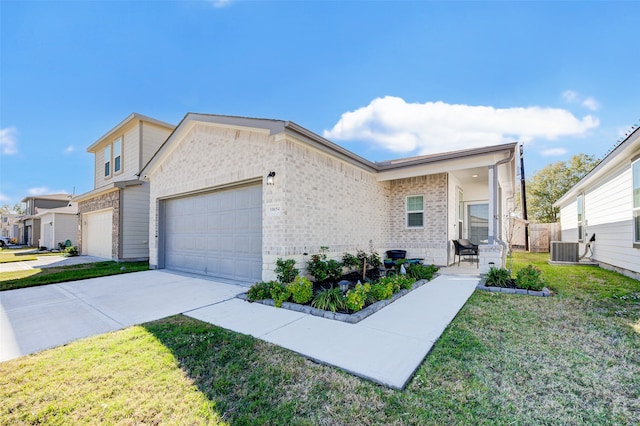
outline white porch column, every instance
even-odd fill
[[[498,223],[497,219],[498,211],[498,179],[497,168],[494,164],[488,167],[488,244],[492,245],[496,243],[498,232]]]

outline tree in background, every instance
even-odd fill
[[[4,213],[8,214],[10,213],[21,214],[25,214],[24,208],[22,203],[16,203],[12,209],[8,204],[1,205],[0,208],[0,213]]]
[[[599,163],[599,160],[592,156],[584,154],[576,154],[567,162],[560,161],[546,166],[542,169],[529,181],[526,184],[528,218],[530,221],[544,223],[552,223],[558,220],[559,209],[553,207],[553,204]]]

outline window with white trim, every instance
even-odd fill
[[[640,248],[640,158],[632,163],[633,187],[633,208],[634,238],[633,242],[636,247]]]
[[[121,162],[122,144],[122,138],[120,137],[113,142],[113,149],[114,173],[117,173],[121,171],[121,166],[122,166]]]
[[[420,196],[408,196],[406,199],[406,224],[407,228],[422,228],[424,225],[424,198],[421,194]]]
[[[584,194],[580,194],[577,198],[577,219],[578,241],[581,242],[584,240]]]
[[[111,174],[111,145],[109,145],[105,147],[104,152],[104,176],[108,178]]]

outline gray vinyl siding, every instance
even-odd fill
[[[145,182],[141,185],[128,187],[122,191],[123,200],[122,204],[121,221],[121,259],[147,259],[149,256],[149,184]]]
[[[67,240],[71,241],[72,245],[77,246],[78,244],[78,216],[74,214],[67,214],[57,213],[55,216],[55,226],[54,239],[52,247],[55,248],[59,242],[64,242]]]

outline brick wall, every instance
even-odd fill
[[[150,262],[152,266],[158,265],[158,199],[225,187],[236,182],[262,181],[271,170],[276,172],[275,185],[263,185],[263,247],[264,279],[271,277],[277,257],[292,257],[298,259],[298,265],[303,267],[306,253],[315,253],[323,246],[330,246],[330,256],[341,257],[344,251],[384,246],[387,238],[389,183],[378,183],[374,174],[342,160],[337,159],[284,134],[271,136],[266,132],[228,128],[197,123],[182,139],[173,142],[174,151],[149,175],[151,182],[151,209]],[[267,214],[267,208],[279,207],[279,215]]]
[[[120,190],[116,190],[79,202],[78,205],[78,211],[82,219],[82,215],[82,214],[112,208],[113,210],[112,237],[112,258],[118,258],[119,249],[120,210]],[[83,249],[82,228],[84,225],[82,220],[80,222],[81,226],[78,232],[78,246],[81,254]]]
[[[391,181],[390,192],[391,190],[389,222],[389,248],[407,250],[407,258],[416,257],[425,259],[425,263],[434,263],[438,265],[447,265],[447,173],[430,175],[408,178]],[[406,228],[406,197],[412,195],[422,195],[424,199],[424,228]]]

